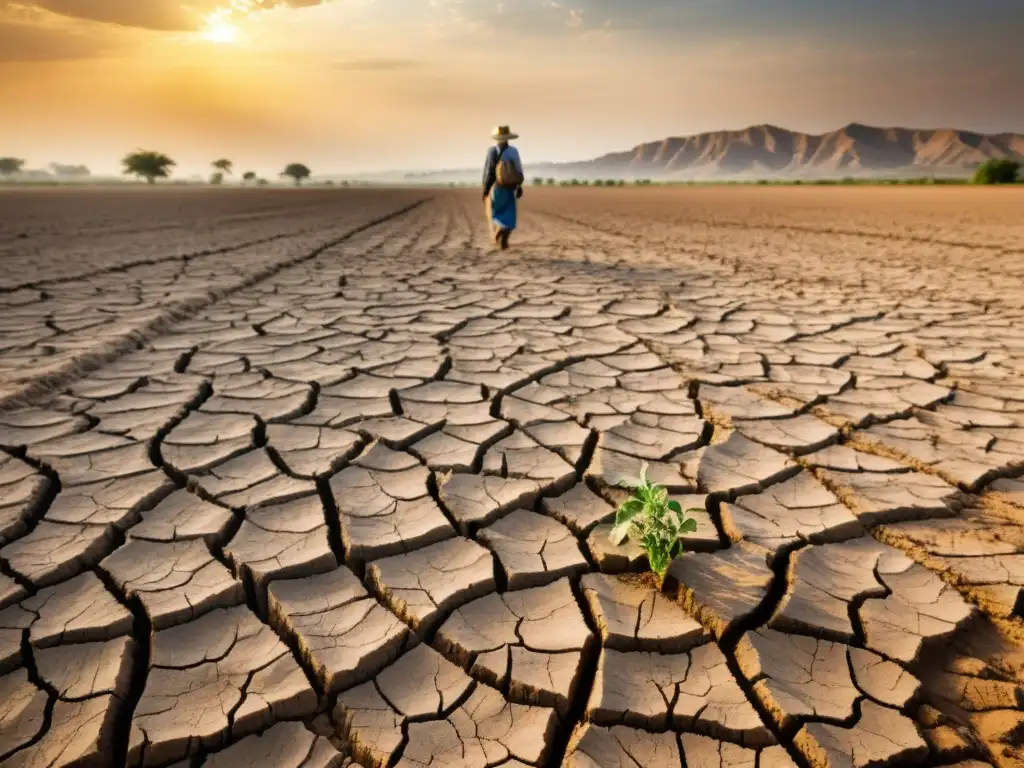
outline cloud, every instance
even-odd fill
[[[567,8],[558,0],[517,0],[513,2],[494,2],[490,0],[440,0],[436,6],[447,10],[464,31],[518,36],[522,38],[547,38],[560,36],[578,15],[580,10]]]
[[[88,38],[74,37],[51,30],[36,28],[28,25],[0,22],[0,62],[24,62],[70,60],[91,56],[102,52],[103,46]]]
[[[77,60],[123,50],[127,41],[122,36],[102,25],[75,25],[60,17],[45,15],[41,19],[39,14],[19,8],[11,11],[0,6],[0,62],[32,62]]]
[[[166,0],[18,0],[0,0],[0,10],[7,8],[29,8],[42,9],[65,17],[158,31],[193,31],[201,27],[204,16],[219,9],[229,10],[232,4],[229,0]],[[249,0],[247,13],[267,10],[280,5],[296,8],[314,6],[329,0],[289,0],[282,2],[275,0]]]
[[[404,70],[417,67],[421,63],[413,59],[391,58],[361,58],[337,61],[332,64],[332,69],[347,71],[363,71],[370,72]]]

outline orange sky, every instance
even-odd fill
[[[117,172],[121,155],[137,147],[161,150],[178,160],[178,174],[205,173],[215,157],[230,156],[239,167],[272,176],[289,161],[302,161],[319,173],[476,166],[481,161],[491,125],[509,122],[522,136],[519,145],[527,161],[583,159],[665,136],[768,122],[800,130],[824,131],[849,122],[1024,132],[1024,101],[1008,98],[1024,69],[1022,47],[999,42],[1010,24],[1024,21],[1024,3],[990,0],[961,3],[950,0],[865,0],[853,5],[832,0],[579,0],[362,0],[299,0],[300,7],[220,15],[226,26],[211,29],[209,17],[218,0],[192,0],[191,11],[174,0],[0,0],[0,154],[25,158],[31,168],[55,162],[88,164],[95,172]]]

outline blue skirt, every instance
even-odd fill
[[[491,216],[493,223],[497,226],[507,230],[513,230],[516,226],[516,203],[515,190],[494,185],[491,192]]]

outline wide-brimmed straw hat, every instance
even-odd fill
[[[497,126],[492,132],[491,138],[497,141],[505,141],[518,138],[518,134],[512,133],[507,125],[502,126]]]

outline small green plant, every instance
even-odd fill
[[[695,518],[687,517],[689,513],[702,510],[694,508],[684,511],[679,503],[669,499],[667,489],[650,481],[646,475],[648,466],[646,462],[641,465],[640,478],[636,481],[624,481],[619,485],[632,489],[632,495],[617,509],[615,523],[609,536],[612,544],[620,545],[627,537],[639,542],[647,555],[651,570],[662,580],[670,564],[681,550],[681,535],[695,532],[697,527]]]

